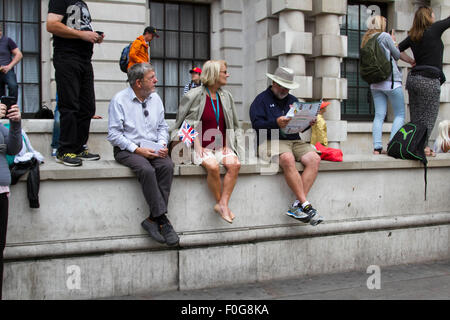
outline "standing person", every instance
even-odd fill
[[[191,74],[191,80],[184,88],[184,93],[185,95],[188,91],[201,85],[200,77],[202,72],[202,71],[200,68],[196,67],[192,69],[188,72]]]
[[[6,105],[0,103],[0,118],[5,117],[9,119],[10,123],[9,129],[2,125],[0,125],[0,301],[2,298],[3,270],[3,252],[5,248],[7,231],[9,198],[9,186],[11,182],[11,176],[6,157],[6,154],[11,155],[15,155],[20,152],[22,147],[21,124],[21,115],[18,106],[14,104],[8,112]]]
[[[412,27],[408,33],[408,37],[403,40],[399,45],[399,50],[402,52],[411,47],[417,65],[410,71],[407,77],[406,87],[409,95],[410,113],[411,123],[420,124],[427,127],[427,137],[424,150],[426,156],[435,156],[435,152],[428,146],[428,140],[436,121],[439,110],[440,100],[440,87],[446,80],[442,69],[443,53],[444,47],[441,37],[445,30],[450,29],[450,16],[443,20],[435,22],[435,16],[433,11],[430,7],[422,6],[416,12],[414,18]]]
[[[143,193],[150,209],[149,217],[142,222],[142,226],[154,240],[160,243],[166,243],[170,245],[175,245],[179,242],[179,238],[166,215],[168,211],[168,202],[173,176],[174,165],[168,154],[167,146],[169,137],[168,127],[164,117],[164,106],[159,96],[155,91],[157,80],[153,66],[147,63],[134,64],[128,71],[127,75],[130,86],[116,94],[111,101],[108,109],[109,117],[108,134],[107,138],[114,148],[114,156],[116,161],[132,169],[136,174],[141,185]]]
[[[370,84],[370,88],[373,98],[375,110],[375,115],[373,123],[373,154],[387,153],[382,149],[382,127],[387,111],[387,99],[391,102],[392,107],[394,111],[394,119],[390,135],[390,140],[404,123],[405,113],[405,108],[402,84],[402,76],[395,61],[401,59],[412,64],[415,61],[404,53],[401,53],[395,45],[392,36],[385,32],[387,24],[385,17],[377,15],[378,16],[369,17],[367,21],[367,30],[362,39],[361,48],[365,46],[371,37],[378,35],[376,40],[386,56],[387,60],[391,60],[392,68],[392,72],[386,80],[376,83]]]
[[[324,220],[322,219],[306,198],[317,176],[321,158],[310,144],[301,140],[299,133],[289,134],[284,133],[281,129],[285,128],[291,119],[285,116],[289,110],[291,105],[298,100],[295,96],[289,94],[289,90],[294,89],[300,86],[294,82],[294,70],[284,67],[278,67],[274,74],[266,74],[272,81],[273,84],[255,98],[250,107],[250,118],[252,123],[252,127],[257,130],[268,130],[267,137],[260,137],[266,139],[263,141],[259,141],[258,151],[261,158],[273,161],[277,161],[282,168],[287,184],[294,193],[297,199],[286,213],[290,217],[315,226]],[[300,175],[295,164],[296,161],[300,161],[304,167],[304,172]],[[272,129],[279,130],[279,140],[272,139],[271,131]],[[258,139],[260,135],[258,131]],[[274,147],[278,144],[278,148]]]
[[[5,83],[8,87],[8,95],[16,98],[17,100],[18,94],[18,87],[16,75],[14,71],[14,66],[19,63],[23,56],[20,50],[14,41],[8,37],[3,35],[2,25],[0,23],[0,97],[5,95]]]
[[[57,90],[59,98],[58,105],[60,116],[60,134],[57,161],[68,166],[82,166],[82,160],[97,160],[101,157],[82,148],[87,143],[91,119],[95,112],[94,76],[91,61],[94,43],[101,43],[104,37],[104,33],[92,31],[91,18],[86,2],[78,0],[50,0],[47,21],[47,31],[53,34],[53,45],[54,49],[53,60]]]
[[[156,28],[152,27],[153,26],[149,26],[144,29],[143,35],[140,35],[132,44],[130,48],[128,69],[135,64],[140,63],[150,63],[150,56],[149,49],[150,43],[155,37],[159,38]]]
[[[194,149],[192,156],[193,164],[203,166],[207,172],[207,184],[216,201],[213,209],[226,221],[230,224],[235,217],[228,205],[232,193],[235,186],[240,168],[239,156],[243,155],[242,146],[238,142],[240,135],[239,123],[233,98],[230,92],[222,88],[227,84],[228,74],[226,61],[221,60],[210,60],[204,63],[201,78],[202,85],[189,91],[181,99],[172,134],[172,141],[177,136],[178,130],[185,121],[199,133],[194,142]],[[227,172],[224,177],[222,186],[219,167],[220,163],[226,168]]]

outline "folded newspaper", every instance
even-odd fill
[[[282,131],[287,134],[302,132],[309,128],[311,121],[316,119],[317,115],[319,112],[322,101],[314,102],[299,102],[295,101],[290,109],[286,115],[286,117],[291,118],[290,122],[288,124]]]

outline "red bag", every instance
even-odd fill
[[[339,149],[327,147],[323,146],[320,142],[317,142],[315,146],[317,150],[321,152],[321,159],[330,161],[341,162],[343,161],[343,154],[341,150]]]

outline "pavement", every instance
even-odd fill
[[[172,291],[121,297],[113,297],[105,300],[450,300],[450,260],[445,260],[418,264],[408,264],[393,266],[379,267],[342,273],[307,276],[294,279],[278,280],[196,290]]]

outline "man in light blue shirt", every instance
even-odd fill
[[[130,86],[115,95],[109,105],[109,120],[107,140],[114,146],[114,158],[120,163],[131,168],[135,172],[142,187],[143,194],[150,208],[150,215],[141,224],[153,239],[160,243],[165,243],[169,245],[175,245],[179,243],[179,238],[167,217],[168,200],[173,177],[173,162],[168,156],[168,150],[167,146],[169,137],[168,126],[164,118],[164,106],[159,96],[155,91],[157,80],[153,66],[147,63],[140,63],[132,66],[127,73]]]

